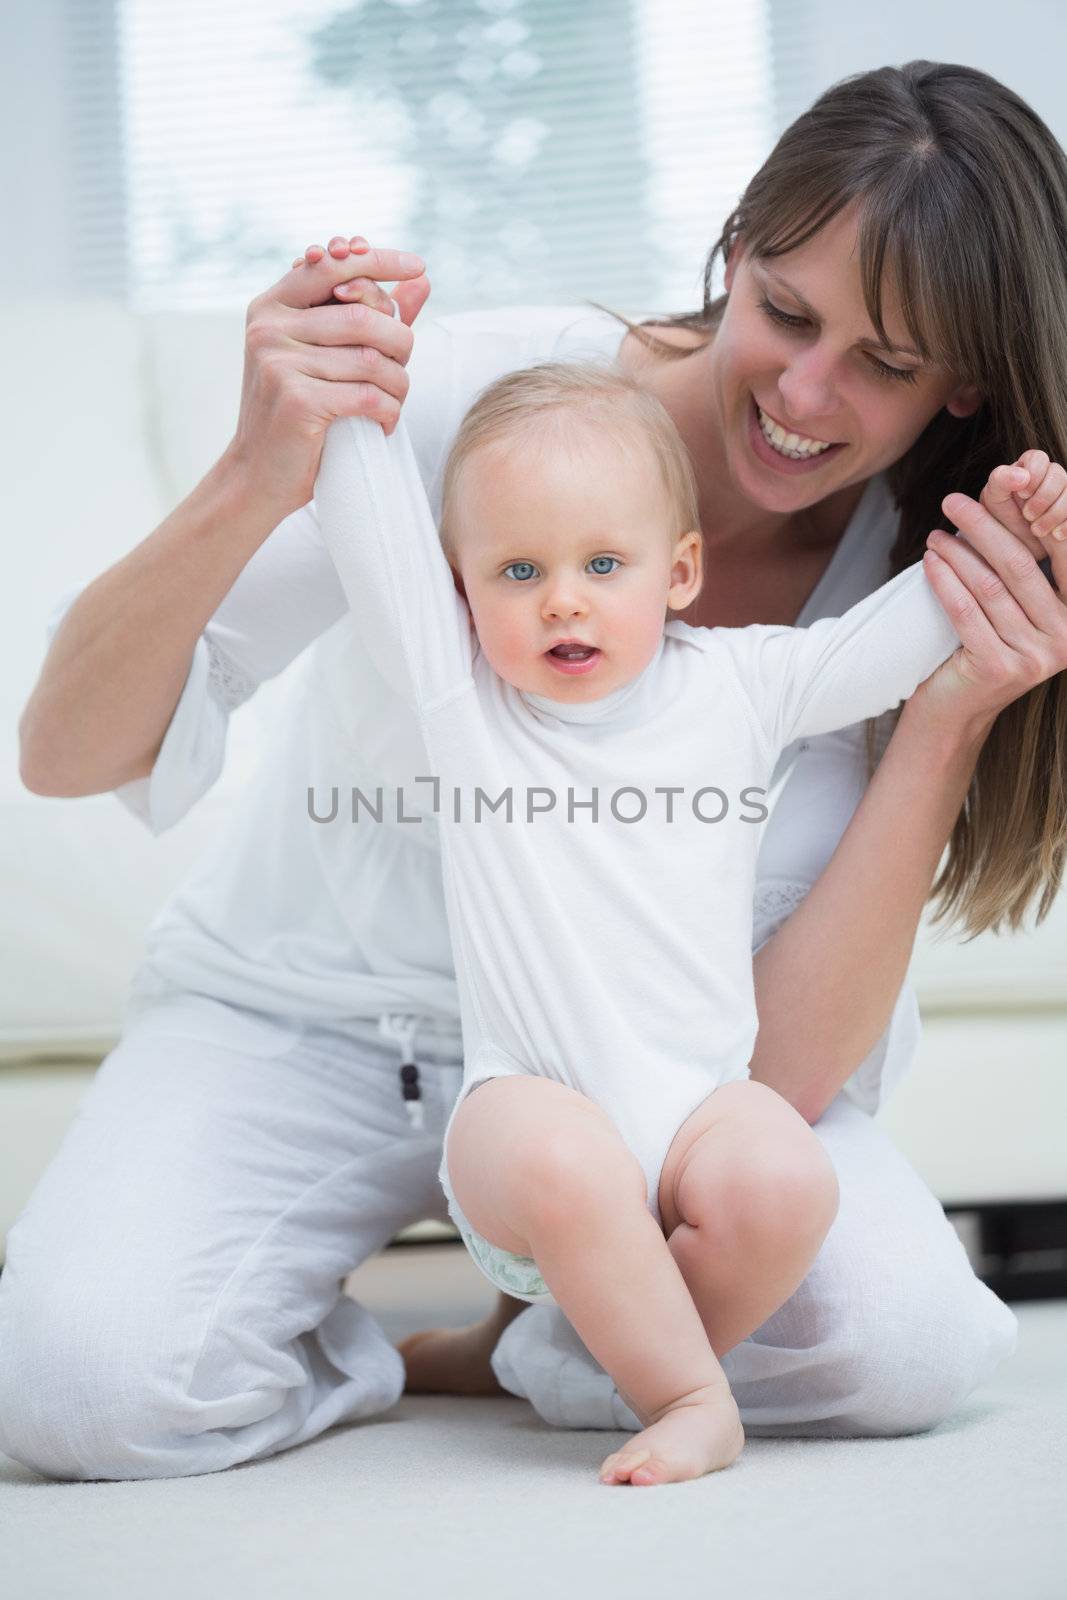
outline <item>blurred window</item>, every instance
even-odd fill
[[[767,0],[735,0],[728,6],[681,0],[299,0],[83,0],[69,5],[66,30],[83,237],[99,238],[104,293],[119,285],[137,310],[241,305],[284,272],[303,247],[340,231],[419,251],[429,263],[437,311],[480,305],[604,300],[621,308],[680,309],[700,304],[703,256],[774,138]]]

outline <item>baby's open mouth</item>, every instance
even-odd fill
[[[574,645],[556,645],[547,653],[564,660],[586,660],[597,652],[595,647]]]
[[[575,639],[561,641],[544,652],[546,657],[550,661],[555,672],[567,676],[584,676],[592,673],[595,669],[601,653],[598,647],[591,646]]]

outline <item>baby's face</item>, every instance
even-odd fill
[[[651,448],[638,438],[619,440],[578,421],[567,444],[553,435],[495,441],[479,447],[466,461],[457,484],[455,544],[460,577],[482,648],[496,673],[516,688],[562,701],[595,701],[634,679],[651,662],[662,636],[667,606],[682,610],[699,591],[701,547],[697,533],[675,534],[667,495]],[[589,648],[585,657],[568,661],[554,646],[571,640]]]

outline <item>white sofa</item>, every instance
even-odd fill
[[[4,633],[0,698],[6,739],[0,756],[0,871],[4,958],[0,981],[0,1239],[62,1136],[95,1065],[115,1036],[129,975],[150,916],[216,825],[249,770],[259,731],[288,687],[284,675],[236,715],[225,774],[211,794],[176,828],[155,840],[109,795],[65,802],[30,796],[17,778],[16,723],[44,655],[44,620],[60,595],[103,570],[151,530],[199,478],[233,433],[242,371],[243,311],[133,315],[106,301],[49,298],[0,309],[7,369],[3,424],[9,454],[6,545],[16,570]],[[945,944],[922,932],[913,965],[927,1028],[919,1062],[881,1114],[890,1131],[945,1203],[1067,1196],[1067,1160],[1062,1133],[1067,1103],[1067,899],[1065,894],[1038,933]]]

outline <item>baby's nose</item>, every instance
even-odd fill
[[[561,586],[548,595],[545,602],[545,614],[552,616],[569,616],[583,614],[587,608],[583,598],[579,592],[568,587]]]

